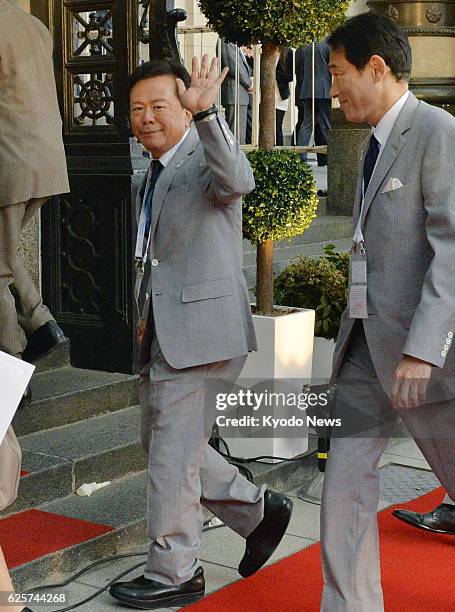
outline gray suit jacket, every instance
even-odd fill
[[[223,82],[221,88],[221,104],[224,106],[235,104],[235,76],[236,54],[236,48],[234,44],[220,40],[221,48],[221,68],[229,67],[229,72]],[[239,105],[249,105],[249,96],[248,91],[251,85],[251,79],[252,75],[251,70],[243,54],[239,51]]]
[[[233,358],[257,349],[247,288],[242,269],[243,250],[242,239],[242,196],[255,188],[251,166],[220,115],[210,122],[197,122],[158,179],[153,196],[150,251],[151,269],[151,292],[154,323],[159,344],[166,361],[174,368],[179,369]],[[146,181],[145,177],[136,197],[136,213],[139,218]],[[149,354],[150,334],[141,346],[141,366]]]
[[[302,101],[306,98],[312,98],[313,94],[313,84],[312,86],[313,73],[312,44],[296,49],[295,58],[296,88],[296,102]],[[328,67],[330,48],[326,40],[315,43],[315,67],[314,71],[315,85],[315,97],[330,99],[330,91],[332,80]]]
[[[34,198],[45,197],[69,191],[66,163],[62,137],[62,125],[57,99],[53,68],[51,35],[39,20],[23,11],[13,0],[0,0],[0,206],[6,206]]]
[[[455,328],[455,277],[453,270],[455,247],[455,182],[453,168],[455,156],[455,119],[446,112],[416,99],[411,92],[396,122],[367,189],[363,211],[363,231],[367,253],[368,287],[368,318],[363,321],[367,342],[378,377],[385,388],[389,387],[395,367],[403,354],[414,356],[436,365],[431,378],[452,374],[455,364],[455,354],[450,349]],[[344,312],[334,357],[334,375],[335,379],[354,322]],[[360,170],[353,222],[355,228],[360,212],[362,174]],[[391,178],[398,178],[404,186],[384,193],[384,189]],[[366,141],[361,162],[368,146]]]

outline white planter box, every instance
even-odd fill
[[[332,339],[329,340],[321,337],[314,337],[312,368],[312,380],[313,384],[322,384],[326,382],[330,379],[332,371],[332,365],[333,355],[335,348],[335,341]]]
[[[311,382],[312,372],[312,359],[315,315],[314,310],[300,309],[296,312],[281,316],[273,317],[253,315],[259,350],[250,354],[238,381],[241,386],[249,387],[256,382],[277,379],[287,380],[294,379],[295,393],[302,392],[302,383]],[[265,455],[290,458],[306,452],[308,448],[308,437],[269,438],[230,438],[226,440],[233,456],[252,457]],[[285,389],[292,391],[288,384]],[[246,384],[249,379],[251,384]]]

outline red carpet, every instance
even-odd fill
[[[390,515],[393,508],[400,507],[426,513],[441,502],[444,494],[439,488],[415,500],[386,509],[379,514],[382,576],[386,612],[455,612],[455,540],[454,536],[433,534],[407,526]],[[319,543],[265,568],[247,580],[241,580],[207,597],[199,603],[184,609],[193,612],[319,612],[322,589],[322,578]]]
[[[0,544],[3,550],[8,567],[13,568],[48,554],[96,537],[113,530],[112,527],[32,509],[5,518],[0,521]]]

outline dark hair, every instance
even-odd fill
[[[412,64],[412,54],[407,35],[397,23],[388,17],[369,12],[358,15],[349,19],[335,29],[328,39],[328,43],[333,50],[345,53],[346,59],[360,71],[365,67],[371,57],[375,55],[381,56],[398,81],[404,80],[408,81],[410,77]]]
[[[128,81],[128,93],[131,94],[131,91],[135,84],[142,80],[154,77],[166,75],[173,76],[182,80],[187,88],[190,86],[191,79],[189,73],[183,65],[175,61],[171,60],[153,59],[138,66],[130,75]]]

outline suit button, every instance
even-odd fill
[[[158,260],[154,258],[153,260],[152,258],[151,265],[154,267],[158,266],[159,262]]]
[[[449,339],[450,338],[453,338],[454,335],[452,331],[449,331],[447,335]]]
[[[443,348],[444,348],[444,351],[448,351],[449,347],[449,344],[445,344]]]
[[[447,353],[444,349],[443,352],[442,350],[440,354],[441,356],[441,357],[445,358],[447,355]]]
[[[452,342],[452,339],[449,337],[447,337],[446,342],[447,345],[450,346]]]

